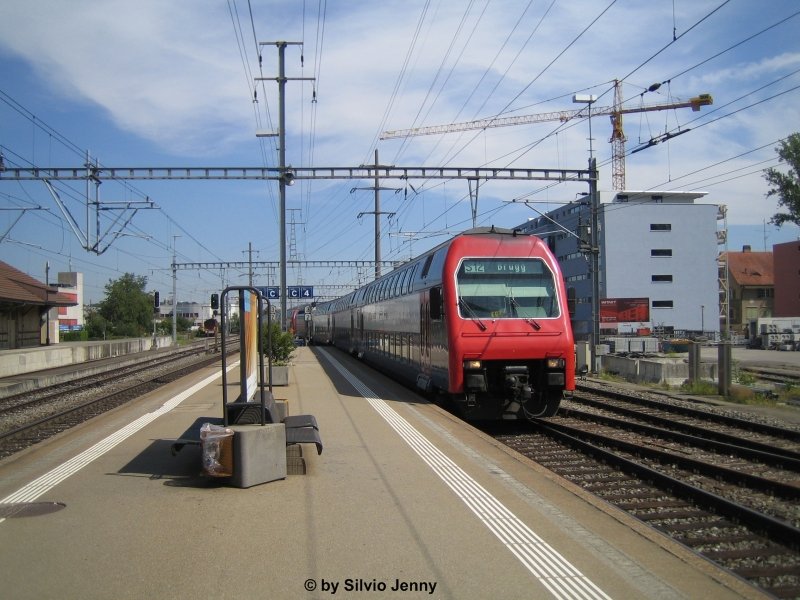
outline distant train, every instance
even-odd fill
[[[204,321],[202,329],[206,337],[215,337],[218,329],[219,324],[215,318],[211,318]]]
[[[545,243],[537,237],[492,227],[468,230],[363,287],[337,300],[315,305],[308,333],[315,344],[332,344],[359,357],[377,369],[432,396],[450,399],[463,417],[469,419],[511,419],[553,416],[557,411],[564,392],[575,388],[575,352],[566,292],[558,263]]]

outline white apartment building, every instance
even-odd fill
[[[703,333],[714,338],[720,331],[720,291],[717,260],[721,236],[718,231],[721,211],[719,205],[697,203],[707,192],[654,191],[644,192],[627,191],[616,193],[612,202],[598,204],[599,280],[600,300],[603,306],[599,316],[601,334],[653,333],[679,336]],[[573,326],[576,340],[589,340],[592,330],[592,281],[589,236],[592,210],[587,196],[520,225],[520,230],[544,238],[558,259],[568,288],[574,288],[577,302]]]

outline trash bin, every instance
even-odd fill
[[[205,422],[200,428],[200,442],[201,446],[203,471],[207,476],[216,477],[231,477],[233,473],[233,443],[234,433],[231,429]]]

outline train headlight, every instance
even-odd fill
[[[466,391],[473,392],[483,392],[488,391],[485,372],[483,370],[482,362],[479,360],[466,360],[462,362],[464,370],[464,386]]]
[[[565,359],[561,358],[548,358],[546,361],[546,365],[548,369],[564,369],[566,364]]]

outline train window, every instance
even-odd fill
[[[414,286],[413,284],[419,267],[419,263],[416,263],[411,271],[411,274],[408,283],[408,291],[409,293],[413,291],[414,290]]]
[[[400,294],[403,295],[408,293],[409,275],[411,271],[410,267],[403,270],[400,285]]]
[[[429,254],[431,255],[428,255],[425,261],[422,271],[421,276],[423,279],[427,277],[433,258],[433,254]]]
[[[483,258],[481,259],[466,259],[461,263],[457,275],[458,303],[461,317],[474,319],[487,318],[539,318],[556,317],[560,315],[560,311],[553,274],[540,258]]]
[[[405,278],[405,270],[404,270],[397,273],[397,278],[395,286],[395,296],[399,296],[403,295],[403,286]]]

